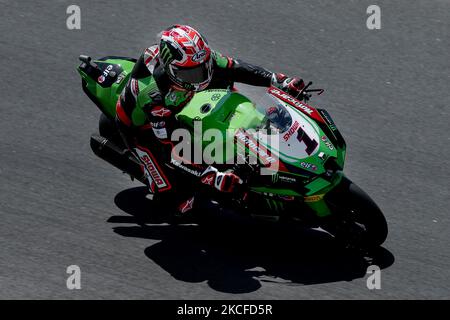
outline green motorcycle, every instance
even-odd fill
[[[327,110],[313,108],[307,102],[313,93],[321,93],[323,89],[309,89],[310,82],[296,98],[272,86],[253,100],[235,89],[212,89],[196,93],[186,106],[176,116],[180,127],[191,133],[188,144],[200,146],[202,161],[219,162],[222,168],[233,168],[244,180],[246,200],[236,199],[225,201],[224,205],[231,204],[234,209],[256,217],[298,222],[307,227],[319,227],[331,234],[339,242],[348,247],[369,249],[380,246],[387,238],[388,228],[384,215],[372,199],[343,173],[346,149],[345,142]],[[129,77],[136,60],[132,58],[111,56],[93,60],[87,56],[80,56],[81,64],[77,69],[82,79],[82,89],[101,111],[99,129],[100,135],[91,135],[91,147],[96,155],[143,183],[148,183],[139,160],[126,150],[113,123],[116,102]],[[187,170],[180,158],[174,158],[165,165],[165,170]]]

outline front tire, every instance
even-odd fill
[[[350,180],[344,177],[341,183],[334,192],[329,193],[327,201],[332,209],[335,223],[333,227],[335,236],[339,240],[350,246],[356,247],[373,248],[382,245],[386,239],[388,234],[388,228],[386,220],[383,213],[373,200],[363,190]]]

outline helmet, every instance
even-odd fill
[[[200,91],[204,89],[209,85],[212,75],[212,66],[211,51],[205,38],[198,32],[190,26],[182,25],[175,25],[161,32],[161,37],[159,47],[159,60],[171,80],[177,85],[185,90],[196,91]]]

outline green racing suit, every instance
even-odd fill
[[[165,163],[170,162],[171,134],[177,127],[175,116],[189,101],[194,92],[184,90],[175,85],[169,78],[158,58],[158,46],[154,45],[146,49],[137,61],[131,73],[130,79],[122,92],[116,106],[116,123],[127,146],[130,150],[134,149],[143,164],[154,168],[153,174],[159,176],[149,183],[150,190],[154,192],[171,190],[174,183],[170,182],[158,163]],[[293,89],[300,90],[304,84],[301,79],[289,78],[283,74],[271,72],[263,68],[225,56],[216,51],[212,51],[212,68],[213,72],[211,81],[206,89],[232,88],[235,82],[264,87],[274,86],[286,90]],[[214,168],[207,168],[197,164],[182,164],[192,172],[200,172],[196,176],[201,176],[202,172],[219,172]],[[141,146],[146,145],[152,140],[152,144],[147,148]],[[188,204],[193,202],[193,198],[188,198]]]

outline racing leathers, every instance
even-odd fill
[[[172,159],[170,150],[172,149],[171,134],[177,127],[175,116],[189,101],[194,96],[194,91],[187,91],[177,86],[170,80],[158,58],[159,47],[155,45],[146,49],[136,62],[128,82],[121,94],[116,106],[116,122],[128,148],[133,151],[140,159],[149,182],[149,188],[154,193],[171,190],[174,183],[167,178],[167,174],[161,164],[165,163],[180,164]],[[290,78],[282,74],[273,73],[263,68],[225,56],[212,50],[212,77],[211,81],[206,89],[232,88],[235,82],[264,87],[274,86],[289,92],[299,92],[304,86],[303,80],[296,78]],[[180,167],[198,177],[201,183],[209,185],[222,192],[232,192],[235,186],[242,182],[233,172],[222,172],[215,167],[183,162],[182,166],[176,165],[172,167]],[[192,207],[193,197],[187,192],[187,198],[178,208],[180,212],[187,211]],[[149,148],[143,147],[151,141],[155,141]]]

